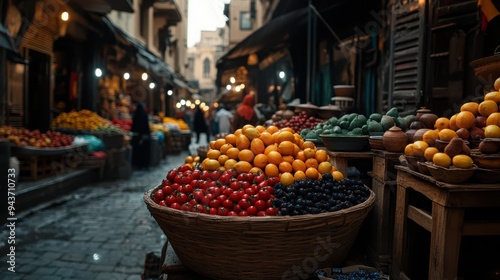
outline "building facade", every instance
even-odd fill
[[[215,98],[217,94],[217,89],[215,85],[215,80],[217,76],[216,62],[224,53],[227,49],[228,41],[228,30],[226,26],[213,31],[202,31],[201,34],[200,42],[193,47],[188,49],[187,67],[186,78],[197,83],[199,88],[199,94],[205,103],[211,103]]]

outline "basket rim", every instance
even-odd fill
[[[286,221],[287,222],[309,220],[317,218],[319,219],[329,217],[346,216],[346,215],[359,210],[366,209],[371,210],[371,208],[374,204],[376,195],[372,190],[365,185],[365,188],[369,189],[370,195],[366,201],[346,209],[342,209],[334,212],[321,213],[317,214],[310,214],[291,216],[225,216],[213,215],[202,213],[179,210],[159,205],[153,201],[151,197],[154,191],[158,189],[162,185],[159,185],[145,192],[144,196],[144,200],[148,208],[175,215],[181,215],[186,217],[208,221],[226,222],[230,223],[234,221],[239,222],[243,222],[241,221],[268,223],[273,221],[280,222]]]

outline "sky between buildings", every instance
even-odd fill
[[[188,36],[187,41],[188,47],[191,47],[199,41],[202,30],[213,31],[218,27],[224,27],[227,18],[223,14],[224,4],[230,2],[230,0],[188,0]]]

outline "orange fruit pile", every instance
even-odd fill
[[[325,149],[318,149],[313,142],[304,140],[300,135],[288,127],[279,129],[275,126],[259,126],[246,125],[232,134],[226,135],[224,139],[219,139],[209,142],[210,148],[207,153],[207,158],[201,162],[202,168],[208,171],[234,169],[239,173],[251,172],[256,173],[263,173],[270,177],[280,177],[280,181],[286,186],[291,184],[297,179],[320,179],[322,174],[329,173],[337,180],[341,180],[343,176],[330,162],[330,158]]]

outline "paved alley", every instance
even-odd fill
[[[177,155],[169,155],[156,166],[146,171],[134,171],[129,180],[115,181],[107,181],[83,187],[47,207],[27,213],[18,217],[15,232],[15,273],[8,271],[7,254],[8,229],[5,225],[0,234],[2,272],[0,270],[0,279],[35,279],[39,280],[80,279],[104,279],[108,280],[139,279],[143,271],[145,255],[153,250],[159,257],[165,237],[147,209],[143,199],[144,192],[159,184],[169,170],[180,165],[188,153],[184,151]]]

